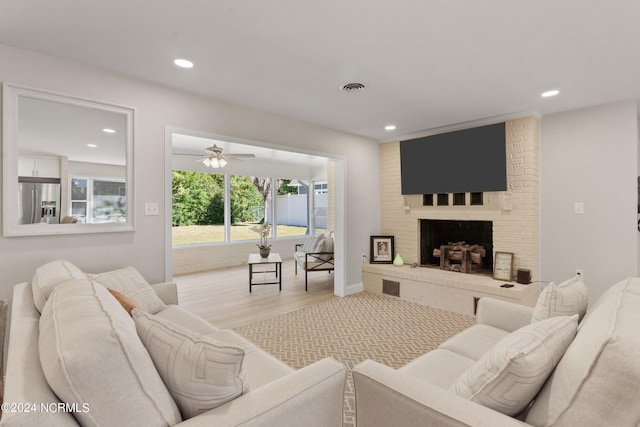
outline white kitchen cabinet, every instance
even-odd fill
[[[54,157],[19,156],[18,163],[18,176],[50,178],[60,178],[60,158]]]

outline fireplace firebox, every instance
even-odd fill
[[[436,267],[454,271],[470,273],[491,274],[493,267],[493,226],[492,221],[462,220],[442,220],[420,219],[420,265],[427,267]],[[454,248],[461,254],[450,259],[449,254],[449,248]],[[471,260],[473,255],[473,264]]]

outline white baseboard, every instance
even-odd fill
[[[345,290],[345,295],[342,296],[346,296],[358,293],[363,291],[364,290],[364,286],[362,282],[358,283],[347,286]]]

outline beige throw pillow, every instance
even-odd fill
[[[145,311],[156,314],[167,306],[164,303],[136,268],[132,267],[128,267],[98,274],[89,274],[86,276],[110,289],[114,289],[125,296],[131,299]]]
[[[556,317],[530,324],[513,332],[498,342],[461,376],[451,387],[452,392],[477,403],[510,416],[517,415],[527,406],[540,390],[573,339],[576,333],[578,321],[578,315],[570,317]]]
[[[585,314],[587,309],[589,300],[588,291],[585,284],[578,275],[558,285],[552,282],[542,291],[534,308],[532,315],[531,322],[535,322],[556,316],[570,316],[574,314],[579,314],[579,322]]]
[[[241,348],[223,343],[205,335],[197,335],[163,318],[136,309],[132,309],[132,314],[138,333],[152,358],[157,369],[177,404],[185,420],[234,399],[247,390],[248,384],[243,366],[244,352]]]
[[[39,312],[41,312],[49,296],[56,286],[73,279],[81,279],[86,277],[85,273],[67,260],[61,259],[49,262],[39,267],[36,271],[32,279],[32,287],[34,303]]]
[[[39,323],[39,352],[42,368],[49,385],[61,401],[69,405],[75,404],[80,410],[73,413],[82,426],[135,426],[164,427],[173,426],[181,421],[180,413],[137,334],[133,320],[103,286],[86,279],[74,279],[56,287],[45,304]]]

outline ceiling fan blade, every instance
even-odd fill
[[[224,154],[225,157],[238,159],[241,158],[255,158],[255,154]]]

